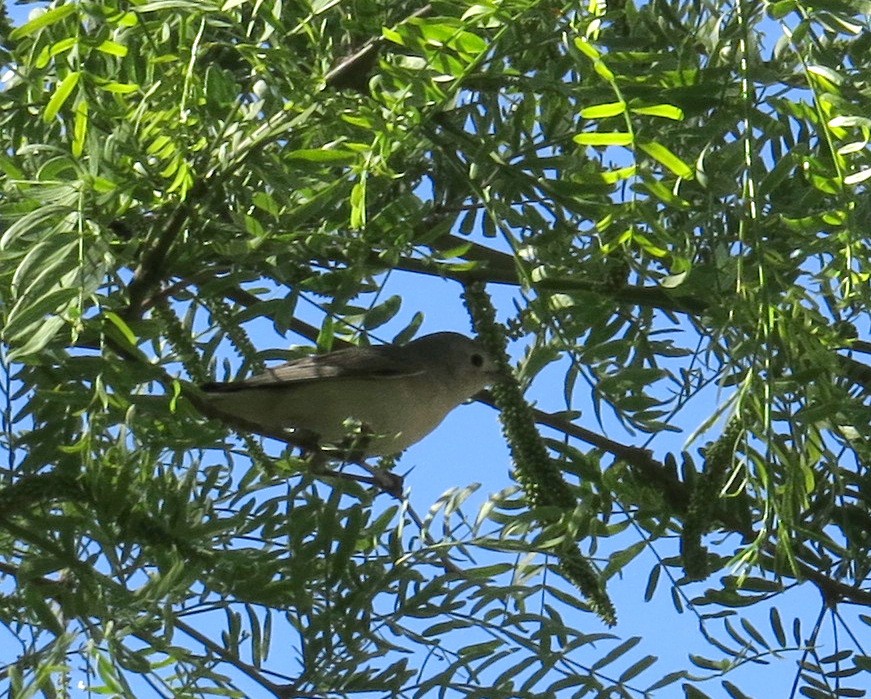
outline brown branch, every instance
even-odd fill
[[[406,271],[451,279],[465,285],[477,282],[519,286],[524,286],[514,255],[495,250],[452,234],[446,234],[429,244],[435,251],[442,252],[463,247],[467,248],[462,256],[462,260],[476,262],[479,266],[469,269],[459,269],[449,263],[443,263],[430,259],[404,257],[393,267]],[[692,297],[676,296],[657,286],[630,286],[614,287],[605,283],[564,276],[543,278],[534,283],[535,289],[561,293],[591,293],[610,298],[616,302],[693,315],[703,314],[709,307],[706,301]],[[379,258],[373,254],[372,258],[373,264],[379,264]]]
[[[671,478],[669,468],[653,458],[648,450],[621,444],[578,426],[561,417],[534,408],[536,421],[540,423],[586,442],[613,455],[639,470],[644,478],[669,486],[663,493],[671,505],[678,511],[684,511],[689,503],[689,491],[686,485]],[[831,604],[842,601],[871,607],[871,591],[843,583],[830,577],[799,560],[798,565],[800,575],[818,588],[825,599]],[[729,530],[740,535],[746,540],[753,537],[753,532],[749,531],[729,514],[715,510],[711,513]],[[492,396],[484,390],[473,398],[494,408]],[[764,549],[773,559],[776,554],[776,544],[767,542]]]
[[[176,617],[172,624],[202,645],[206,650],[216,655],[222,660],[235,668],[274,695],[283,699],[295,695],[290,693],[297,683],[282,685],[273,682],[265,677],[259,669],[228,652],[223,646],[216,643],[193,627]]]
[[[871,590],[867,590],[835,580],[800,560],[796,560],[800,575],[806,579],[817,588],[828,605],[833,606],[840,602],[844,602],[871,607]],[[778,573],[777,567],[773,564],[778,554],[776,544],[767,541],[764,545],[764,551],[771,559],[768,569]],[[801,577],[790,570],[789,575],[800,581]]]
[[[52,640],[42,646],[42,648],[27,652],[20,656],[15,660],[7,664],[0,668],[0,680],[4,681],[8,679],[11,668],[16,667],[19,671],[26,668],[38,668],[46,664],[46,656],[53,657],[53,652],[56,647],[56,641]]]
[[[650,451],[614,441],[585,428],[581,427],[562,417],[534,408],[533,413],[536,422],[588,443],[594,447],[612,455],[635,469],[643,481],[656,487],[674,512],[685,513],[690,503],[690,490],[687,484],[676,479],[670,469],[662,463],[653,458]],[[731,513],[718,506],[712,513],[712,517],[723,523],[728,529],[739,534],[746,540],[754,538],[754,532],[750,530]],[[493,398],[488,391],[482,391],[475,395],[473,399],[495,408]]]
[[[365,93],[368,82],[368,75],[376,59],[379,48],[385,41],[381,36],[371,38],[350,55],[339,60],[328,72],[325,77],[325,82],[328,87],[337,89],[348,88]],[[402,20],[399,24],[405,23],[414,18],[427,16],[432,10],[431,4],[427,4]]]
[[[850,357],[846,357],[841,355],[836,355],[839,363],[846,377],[856,384],[861,386],[866,392],[871,393],[871,367],[868,366]]]
[[[74,587],[71,580],[63,577],[56,579],[41,576],[23,575],[24,579],[26,583],[40,589],[40,592],[50,599],[59,600],[73,591]],[[4,562],[0,562],[0,573],[14,577],[19,584],[22,573],[19,567]]]
[[[650,451],[636,447],[622,444],[579,426],[557,415],[533,408],[533,413],[537,423],[542,424],[579,439],[597,448],[612,454],[618,458],[640,469],[646,474],[667,473],[666,467],[652,457]],[[475,395],[474,399],[491,407],[496,408],[495,402],[489,391],[482,391]]]
[[[200,180],[191,187],[184,201],[180,202],[166,224],[164,229],[152,246],[144,253],[128,287],[128,306],[123,315],[127,321],[134,320],[140,317],[149,294],[165,276],[165,261],[174,242],[182,232],[191,214],[191,202],[196,200],[205,190],[204,180]]]

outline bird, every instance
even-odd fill
[[[199,387],[213,415],[261,429],[271,434],[279,433],[298,436],[301,442],[340,447],[353,443],[354,453],[364,456],[391,456],[400,453],[433,431],[453,409],[496,380],[497,366],[478,341],[456,332],[439,332],[422,336],[404,345],[387,344],[348,348],[293,360],[243,380],[204,383]]]

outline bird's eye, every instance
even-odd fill
[[[473,366],[480,368],[484,363],[484,359],[482,355],[478,354],[473,354],[471,357],[471,362]]]

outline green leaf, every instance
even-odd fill
[[[687,675],[686,671],[676,671],[668,674],[647,688],[646,692],[653,692],[671,684],[681,679],[685,679]]]
[[[123,57],[127,55],[128,49],[126,46],[110,40],[105,40],[95,47],[98,51],[119,57]]]
[[[691,685],[685,684],[681,686],[684,691],[684,699],[711,699],[711,697],[695,687]]]
[[[364,173],[357,182],[355,182],[352,188],[350,199],[351,210],[350,225],[352,229],[358,230],[364,227],[367,219],[366,211],[367,178]]]
[[[15,297],[19,298],[34,294],[34,288],[38,292],[55,286],[58,279],[70,269],[78,248],[79,242],[69,236],[63,236],[55,234],[32,245],[17,267],[10,283],[10,289]],[[10,320],[7,319],[7,331]]]
[[[424,316],[420,311],[416,311],[411,320],[405,328],[395,335],[392,341],[393,343],[404,344],[411,340],[417,332],[424,320]]]
[[[691,662],[695,665],[705,670],[716,671],[724,671],[728,666],[729,661],[725,660],[719,661],[712,660],[695,654],[690,654],[689,657]]]
[[[598,175],[604,183],[611,185],[621,181],[629,179],[637,174],[637,165],[634,164],[629,166],[608,171],[598,173]]]
[[[46,11],[20,27],[13,30],[9,35],[11,40],[17,40],[30,35],[42,29],[58,22],[77,11],[78,5],[72,1],[55,8]]]
[[[783,626],[782,625],[779,612],[776,607],[772,607],[769,613],[769,619],[772,630],[778,643],[781,647],[785,647],[786,643],[786,638]]]
[[[770,17],[776,20],[781,19],[791,13],[798,9],[798,4],[797,0],[778,0],[775,2],[770,3],[767,7],[767,11]]]
[[[649,602],[652,598],[659,580],[661,571],[661,565],[655,565],[651,570],[650,575],[649,573],[647,584],[645,588],[644,598],[645,602]]]
[[[68,74],[60,83],[56,88],[44,111],[43,118],[44,122],[50,122],[55,118],[65,102],[77,85],[81,75],[80,71],[75,71]]]
[[[311,12],[315,15],[322,14],[322,13],[339,4],[342,0],[313,0]]]
[[[643,639],[639,636],[634,636],[619,644],[604,656],[591,665],[591,670],[596,671],[615,661],[627,652],[639,644]]]
[[[114,81],[104,82],[99,84],[100,89],[116,94],[128,94],[139,91],[141,87],[137,84],[131,83],[122,83]]]
[[[111,311],[108,311],[103,314],[105,319],[112,323],[120,332],[122,336],[130,348],[134,348],[138,345],[136,336],[128,324],[117,314]]]
[[[616,552],[611,555],[603,572],[603,575],[606,579],[621,571],[635,558],[646,549],[647,545],[646,541],[638,541],[624,549]]]
[[[68,37],[48,46],[44,47],[37,58],[35,62],[36,67],[41,69],[46,67],[49,63],[51,59],[75,46],[77,46],[79,42],[77,37]]]
[[[748,695],[744,694],[739,688],[732,683],[726,680],[721,683],[732,699],[752,699]]]
[[[684,116],[683,110],[672,105],[663,104],[655,105],[641,107],[631,107],[630,110],[633,113],[645,115],[661,117],[678,121],[683,120]]]
[[[667,148],[661,144],[656,142],[638,142],[638,148],[646,153],[659,162],[676,175],[685,179],[692,179],[694,173],[693,169]]]
[[[592,120],[616,116],[626,112],[626,102],[616,102],[596,105],[582,109],[579,115],[583,118]]]
[[[328,579],[332,585],[347,575],[347,569],[352,556],[357,550],[357,545],[361,530],[365,523],[362,508],[353,506],[349,511],[339,534],[337,545],[329,556],[330,573]]]
[[[355,152],[347,150],[322,148],[324,149],[299,149],[291,151],[284,156],[289,160],[297,160],[313,162],[330,163],[338,163],[351,164],[357,160],[358,156]]]
[[[88,120],[88,103],[84,98],[76,101],[73,135],[72,154],[77,157],[81,156],[84,150],[84,145],[87,134]]]
[[[584,132],[573,137],[573,141],[580,145],[589,146],[630,146],[634,141],[633,135],[627,132]]]
[[[586,56],[594,60],[599,60],[602,55],[585,37],[575,37],[574,42],[575,46]]]
[[[388,27],[382,27],[381,31],[384,38],[396,44],[401,46],[405,46],[405,42],[404,37],[401,33],[394,30]]]
[[[643,658],[632,665],[623,672],[618,678],[619,682],[623,683],[627,682],[643,672],[654,664],[658,659],[656,656],[648,655]]]
[[[460,51],[474,58],[487,50],[488,46],[486,41],[474,33],[467,31],[460,31],[451,39],[451,45]]]
[[[483,657],[488,656],[495,652],[505,644],[500,640],[491,640],[464,647],[459,650],[459,654],[468,661]]]
[[[758,643],[766,648],[771,648],[764,638],[755,628],[747,618],[741,618],[741,624],[745,631]]]
[[[20,361],[25,358],[40,352],[57,334],[65,324],[65,320],[56,315],[47,318],[43,321],[31,327],[25,328],[28,330],[27,339],[23,345],[12,348],[7,355],[7,361],[11,362]]]
[[[871,167],[846,176],[844,179],[844,183],[848,185],[855,185],[865,181],[871,178]]]

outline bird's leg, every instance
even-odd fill
[[[366,450],[375,434],[367,425],[357,420],[347,420],[345,426],[348,430],[348,436],[343,442],[344,460],[357,464],[369,473],[377,486],[384,492],[396,498],[401,499],[404,487],[404,478],[385,469],[369,465],[365,460]]]
[[[377,467],[370,465],[364,461],[354,461],[367,471],[372,477],[372,479],[382,491],[398,499],[402,499],[402,494],[404,490],[404,477],[385,469],[379,466],[388,459],[382,459]]]
[[[348,436],[341,444],[334,447],[319,446],[307,451],[310,468],[315,475],[349,480],[369,484],[396,498],[401,500],[404,487],[403,477],[380,468],[369,465],[365,460],[365,451],[372,436],[372,432],[358,422],[355,433]],[[326,464],[330,461],[337,461],[356,464],[369,473],[372,478],[327,468]]]

